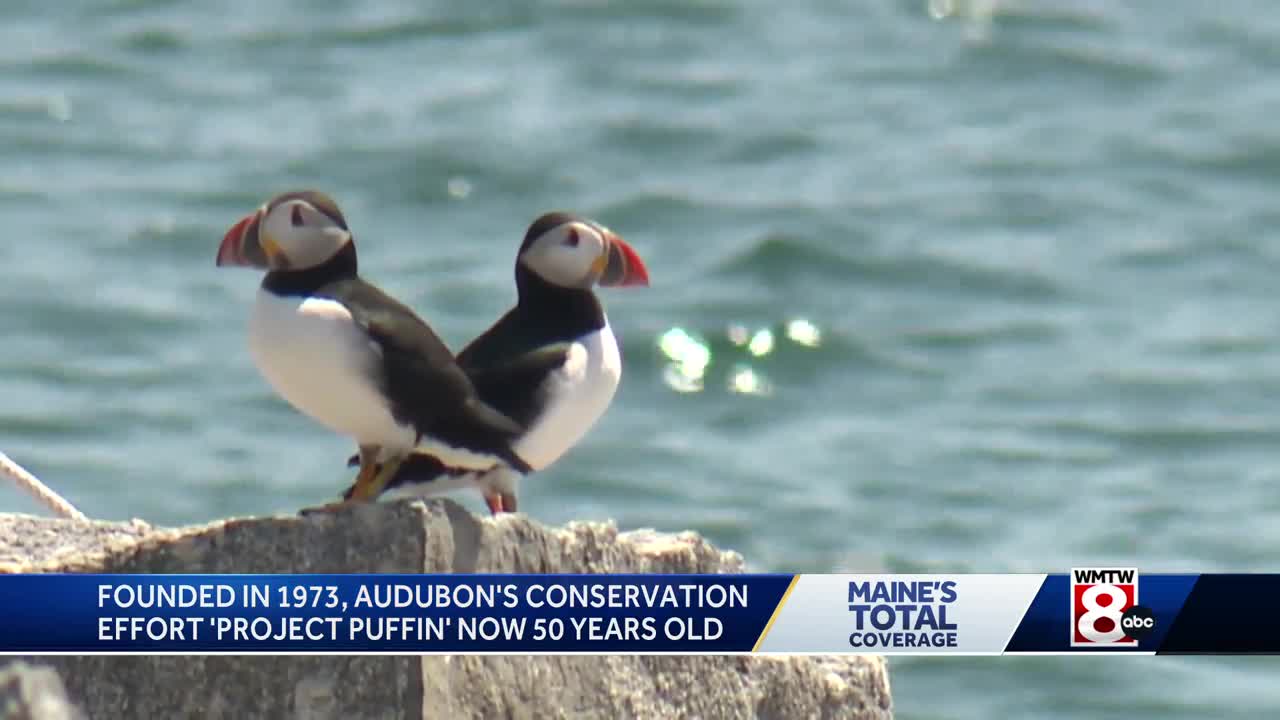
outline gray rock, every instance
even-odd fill
[[[653,656],[369,656],[337,657],[126,656],[41,658],[60,671],[70,693],[95,718],[501,718],[891,718],[891,702],[884,658],[876,656]],[[734,573],[744,570],[740,555],[719,550],[694,533],[619,532],[612,524],[576,523],[550,529],[519,514],[479,519],[449,499],[364,505],[316,515],[237,519],[178,529],[155,528],[144,523],[85,523],[0,513],[0,572],[272,573],[451,572]]]
[[[9,663],[0,669],[0,720],[83,720],[84,714],[70,702],[66,690],[57,672],[47,667],[36,667],[20,661]]]

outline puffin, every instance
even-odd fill
[[[297,410],[332,431],[355,439],[360,469],[344,501],[374,500],[388,477],[415,448],[426,448],[451,467],[484,472],[499,466],[532,469],[511,446],[526,430],[516,421],[486,402],[447,346],[414,311],[359,276],[355,238],[333,198],[313,189],[280,194],[234,224],[226,233],[217,252],[216,265],[265,269],[249,320],[248,339],[251,359],[272,388]]]
[[[521,425],[523,429],[511,443],[517,462],[504,462],[487,470],[470,469],[426,448],[413,451],[393,473],[386,474],[385,499],[429,496],[467,487],[478,487],[491,514],[516,512],[518,482],[532,472],[545,469],[580,441],[608,408],[620,381],[622,368],[619,347],[595,288],[649,286],[648,271],[637,252],[617,234],[598,222],[559,210],[540,215],[528,228],[517,253],[515,265],[516,303],[493,325],[463,348],[456,358],[477,389],[481,400]],[[353,485],[343,497],[350,497],[359,489]]]

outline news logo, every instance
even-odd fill
[[[956,580],[856,580],[848,582],[848,610],[853,615],[855,629],[849,636],[848,641],[851,647],[861,650],[871,649],[954,648],[958,646],[957,623],[947,615],[958,597]]]
[[[1070,630],[1072,647],[1103,648],[1136,648],[1139,640],[1149,634],[1155,627],[1155,618],[1151,610],[1138,604],[1138,571],[1133,568],[1072,568],[1070,580]]]

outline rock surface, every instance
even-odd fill
[[[873,656],[691,656],[386,656],[247,656],[49,657],[35,661],[58,669],[72,698],[94,718],[381,718],[890,718],[891,702],[884,658]],[[720,551],[693,533],[618,532],[612,525],[583,522],[551,529],[519,515],[480,519],[450,500],[362,505],[320,515],[239,519],[177,529],[156,528],[143,523],[76,522],[17,515],[0,515],[0,572],[254,573],[591,572],[733,573],[744,570],[740,555]]]
[[[47,667],[35,667],[23,662],[12,662],[0,669],[0,720],[83,720],[84,714],[71,703],[64,686],[57,672]]]

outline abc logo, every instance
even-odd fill
[[[1136,640],[1140,640],[1152,632],[1156,625],[1153,612],[1145,606],[1135,605],[1123,612],[1120,622],[1120,628],[1125,637]]]

